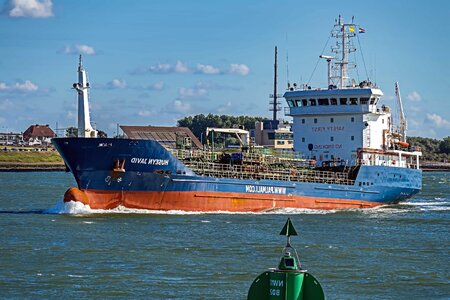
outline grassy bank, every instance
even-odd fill
[[[63,164],[63,161],[57,151],[33,151],[29,152],[15,151],[0,151],[0,163],[21,163],[28,164],[51,163],[59,163]]]

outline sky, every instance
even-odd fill
[[[359,37],[358,50],[354,55],[359,70],[350,74],[358,81],[368,78],[384,91],[382,103],[393,107],[395,103],[394,83],[398,80],[408,123],[408,135],[441,139],[450,135],[449,62],[450,0],[423,1],[337,1],[241,0],[216,1],[212,0],[179,1],[114,0],[102,1],[0,0],[0,132],[24,132],[31,124],[49,124],[54,130],[77,125],[77,94],[71,87],[77,80],[78,55],[82,54],[90,85],[90,103],[91,119],[97,129],[105,131],[110,136],[116,133],[117,124],[132,125],[175,126],[178,119],[202,113],[272,117],[269,108],[269,94],[273,94],[274,47],[278,46],[278,92],[283,95],[288,83],[308,83],[314,87],[326,87],[326,62],[318,60],[318,56],[330,54],[330,45],[327,41],[336,18],[340,15],[349,23],[354,15],[354,22],[366,30]],[[283,98],[282,107],[287,106]]]

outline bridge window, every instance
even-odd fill
[[[302,106],[301,101],[302,100],[295,100],[296,104],[297,107],[301,107]]]
[[[307,106],[307,99],[302,99],[302,106]]]
[[[369,100],[369,98],[360,98],[360,104],[368,104]]]
[[[357,105],[358,103],[357,102],[357,98],[350,98],[350,105]]]
[[[320,98],[322,99],[318,99],[318,104],[321,105],[329,105],[328,99],[326,98]]]
[[[376,104],[377,100],[376,97],[371,97],[370,102],[371,105]]]
[[[289,100],[287,101],[289,106],[290,107],[295,107],[294,102],[293,100]]]
[[[330,105],[337,105],[337,99],[335,98],[330,98]]]
[[[340,98],[340,105],[347,105],[347,98]]]
[[[311,107],[312,106],[316,106],[316,99],[309,99]]]

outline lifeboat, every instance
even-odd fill
[[[404,148],[405,148],[409,147],[409,143],[401,141],[399,141],[395,143]]]

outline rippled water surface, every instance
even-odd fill
[[[399,205],[366,210],[337,211],[283,210],[264,214],[196,213],[141,211],[121,208],[113,211],[91,210],[87,207],[73,203],[63,204],[61,200],[67,187],[75,185],[71,175],[63,173],[0,173],[0,295],[1,299],[24,298],[136,298],[159,299],[245,299],[253,279],[268,268],[277,266],[286,239],[278,235],[289,215],[300,235],[291,239],[300,255],[303,266],[320,281],[328,299],[450,299],[450,236],[450,173],[424,173],[423,191],[407,202]]]

